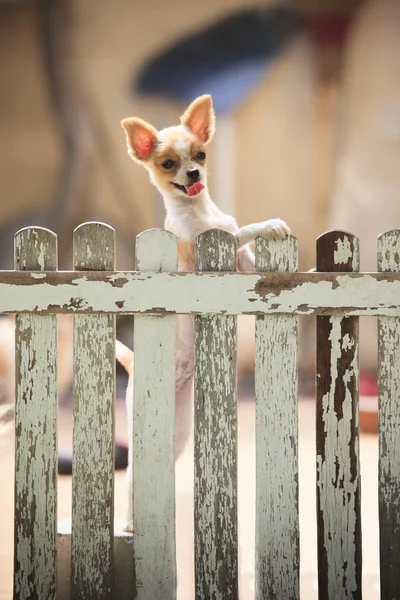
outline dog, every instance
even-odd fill
[[[166,211],[165,228],[178,237],[178,271],[194,271],[194,244],[196,236],[208,230],[218,228],[233,234],[238,242],[237,266],[239,271],[255,271],[255,256],[249,244],[259,236],[270,238],[286,238],[291,232],[285,221],[277,218],[239,228],[233,216],[223,213],[212,201],[207,188],[207,164],[206,147],[212,140],[215,130],[215,117],[211,95],[203,95],[194,100],[180,118],[180,124],[157,131],[152,125],[136,117],[123,119],[121,125],[125,131],[128,152],[133,161],[146,168],[150,176],[150,180],[162,195]],[[182,453],[191,430],[192,402],[192,386],[194,366],[194,318],[189,315],[179,315],[177,330],[175,403],[175,460]],[[129,374],[127,394],[127,412],[130,425],[133,420],[133,352],[117,340],[116,345],[116,357]],[[129,426],[129,458],[128,471],[129,505],[127,530],[132,531],[132,480],[132,432]]]

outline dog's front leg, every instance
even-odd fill
[[[255,257],[253,252],[248,244],[254,241],[258,237],[263,237],[269,239],[284,239],[291,233],[289,228],[283,220],[279,219],[271,219],[266,221],[247,225],[239,229],[235,234],[237,240],[238,254],[238,270],[244,272],[255,271]]]
[[[263,237],[269,239],[284,239],[291,233],[290,229],[284,221],[278,218],[276,219],[272,219],[258,223],[251,224],[244,226],[238,230],[235,234],[237,241],[238,249],[251,242],[255,241],[256,237]]]
[[[237,260],[237,267],[238,271],[243,272],[255,272],[255,256],[252,250],[249,245],[245,245],[238,249]]]

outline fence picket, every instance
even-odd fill
[[[134,596],[135,600],[176,600],[175,499],[175,469],[174,446],[175,410],[175,350],[176,316],[145,316],[137,315],[135,319],[134,337],[135,359],[133,399],[133,414],[128,406],[129,425],[133,430],[133,543],[136,588]],[[177,271],[177,238],[171,233],[161,230],[147,230],[137,237],[136,251],[137,267],[139,271]]]
[[[395,317],[378,317],[378,349],[379,423],[379,503],[381,599],[394,599],[400,597],[400,571],[399,566],[400,544],[399,500],[400,478],[400,319]],[[400,230],[392,230],[381,235],[378,240],[378,270],[386,272],[400,272]]]
[[[361,532],[360,499],[358,384],[358,317],[317,317],[317,511],[319,600],[361,600]],[[359,271],[359,246],[357,237],[341,231],[331,231],[317,238],[317,271]]]
[[[114,596],[112,583],[114,503],[114,414],[115,392],[115,316],[108,315],[76,315],[74,326],[74,401],[72,527],[71,593],[72,599],[110,599]],[[74,270],[115,270],[115,233],[112,228],[101,223],[85,223],[74,230]]]
[[[280,600],[297,600],[299,596],[299,532],[298,509],[298,429],[297,406],[297,317],[284,315],[265,315],[256,317],[255,384],[256,390],[256,599],[273,598]],[[292,236],[284,241],[256,239],[256,271],[297,271],[298,263],[297,240]]]
[[[56,595],[56,577],[57,455],[57,387],[56,380],[57,358],[57,316],[49,315],[19,314],[16,318],[16,402],[15,433],[16,439],[14,545],[14,600],[24,600],[30,598],[54,599]],[[15,270],[57,270],[57,237],[53,232],[39,227],[21,229],[15,235]]]
[[[237,417],[236,394],[236,316],[207,315],[195,317],[195,502],[195,600],[210,598],[214,600],[236,600],[238,596],[237,496]],[[210,230],[197,237],[195,245],[195,262],[197,271],[234,271],[236,267],[236,242],[231,234],[217,230]],[[207,288],[203,293],[207,297]]]

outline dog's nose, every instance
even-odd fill
[[[187,175],[190,180],[194,182],[194,183],[198,181],[199,177],[199,170],[197,169],[192,169],[188,171],[187,170]]]

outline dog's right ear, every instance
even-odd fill
[[[128,118],[121,121],[121,125],[125,129],[128,151],[133,160],[140,162],[144,162],[149,159],[157,143],[157,131],[153,126],[138,118]]]

